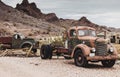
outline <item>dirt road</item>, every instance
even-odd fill
[[[78,67],[77,68],[74,64],[74,61],[72,60],[66,60],[63,58],[57,59],[55,58],[51,60],[41,60],[41,58],[40,57],[30,58],[26,58],[10,57],[0,57],[0,77],[120,77],[120,63],[118,60],[116,64],[113,68],[106,68],[102,67],[100,63],[94,64],[90,64],[88,68]]]

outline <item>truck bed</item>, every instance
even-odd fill
[[[11,44],[12,42],[12,37],[0,37],[0,44]]]

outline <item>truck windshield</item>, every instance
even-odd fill
[[[78,36],[91,36],[95,37],[96,36],[96,32],[93,30],[78,30]]]

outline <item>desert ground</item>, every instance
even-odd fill
[[[74,61],[73,59],[69,60],[67,60],[62,57],[57,58],[57,56],[54,56],[53,59],[49,60],[43,60],[38,56],[40,55],[36,56],[38,57],[24,57],[18,56],[20,57],[15,57],[11,56],[13,57],[8,56],[0,57],[0,77],[120,77],[119,71],[120,69],[120,60],[117,60],[115,65],[113,66],[115,67],[110,68],[106,68],[102,66],[101,62],[97,63],[89,63],[89,66],[85,68],[86,67],[78,67],[74,65]],[[119,44],[118,44],[114,46],[119,50]],[[39,54],[39,51],[38,53]]]
[[[0,57],[0,77],[104,77],[102,76],[107,77],[120,77],[119,71],[120,69],[120,61],[117,61],[115,65],[113,66],[115,67],[110,68],[106,68],[101,65],[101,63],[93,63],[95,64],[91,63],[90,62],[89,67],[85,68],[81,67],[78,67],[74,65],[74,61],[73,59],[71,60],[65,60],[65,59],[61,57],[58,60],[55,56],[52,60],[43,60],[39,57],[31,57],[27,58],[15,57]]]

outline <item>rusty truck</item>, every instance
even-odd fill
[[[55,55],[61,55],[65,57],[66,58],[73,58],[74,60],[75,65],[81,67],[86,67],[88,64],[88,62],[97,62],[101,61],[102,65],[106,67],[113,67],[114,64],[118,57],[117,52],[114,46],[109,42],[105,39],[103,38],[97,37],[96,30],[93,28],[85,26],[76,26],[78,27],[74,26],[76,27],[70,27],[72,28],[68,29],[67,33],[65,33],[64,38],[65,38],[64,42],[64,46],[60,45],[56,45],[51,43],[52,44],[43,44],[41,47],[40,54],[42,59],[52,59],[52,56]]]
[[[16,49],[27,48],[31,48],[29,47],[33,46],[32,50],[35,54],[37,51],[37,47],[38,45],[37,44],[39,43],[32,38],[29,38],[25,37],[21,34],[17,33],[19,34],[14,34],[13,36],[7,37],[0,37],[0,48],[1,50],[10,49]]]

